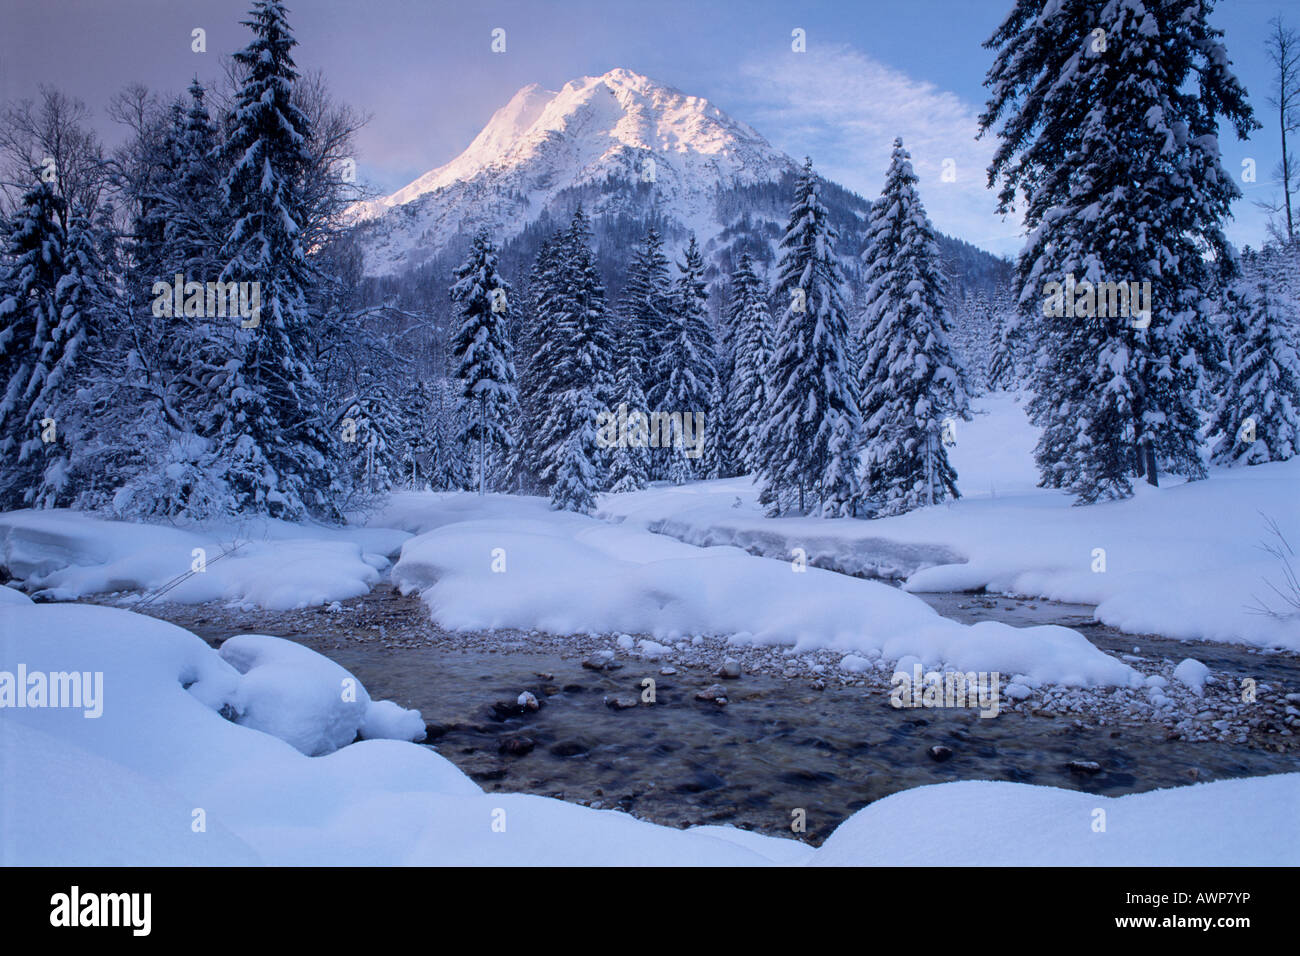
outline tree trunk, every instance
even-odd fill
[[[1141,478],[1145,476],[1146,472],[1148,440],[1144,438],[1142,425],[1143,413],[1142,405],[1139,399],[1132,410],[1134,437],[1134,444],[1133,449],[1135,460],[1135,476]]]
[[[1286,91],[1284,87],[1279,98],[1279,120],[1281,136],[1283,187],[1285,203],[1288,241],[1292,241],[1294,237],[1291,196],[1291,172],[1289,166],[1288,147],[1287,142]]]
[[[1158,488],[1158,483],[1156,459],[1153,443],[1148,442],[1145,447],[1146,461],[1146,479],[1149,484]]]
[[[480,432],[479,495],[484,497],[485,493],[485,395],[480,395]]]
[[[926,468],[928,504],[932,506],[934,503],[934,485],[933,438],[932,432],[927,431],[926,438]]]

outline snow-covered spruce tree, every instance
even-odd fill
[[[1257,125],[1216,30],[1207,22],[1212,5],[1204,0],[1161,0],[1099,4],[1088,0],[1020,0],[986,45],[999,51],[986,79],[991,94],[980,122],[983,132],[998,127],[1000,142],[989,171],[991,185],[1001,179],[1000,211],[1010,212],[1022,194],[1029,241],[1018,262],[1019,299],[1038,332],[1030,416],[1043,430],[1036,456],[1043,486],[1070,489],[1080,503],[1129,496],[1134,473],[1156,484],[1158,466],[1194,478],[1202,477],[1195,396],[1208,343],[1206,305],[1218,273],[1232,270],[1233,256],[1220,226],[1240,190],[1221,162],[1217,133],[1222,118],[1243,138]],[[1064,308],[1063,297],[1072,280],[1078,283],[1113,284]],[[1131,283],[1150,283],[1149,314],[1146,294],[1135,317]]]
[[[614,409],[615,346],[612,317],[596,261],[590,221],[579,205],[570,230],[564,271],[570,282],[566,295],[568,309],[563,313],[562,328],[573,329],[572,340],[577,346],[577,373],[573,381],[590,390],[592,402],[597,410]],[[598,447],[592,461],[596,468],[597,489],[607,489],[609,462],[612,450]]]
[[[145,161],[144,181],[150,192],[140,200],[134,256],[128,272],[127,308],[133,309],[130,353],[135,365],[128,379],[142,401],[159,406],[145,414],[160,417],[166,438],[154,433],[140,450],[145,459],[134,476],[126,476],[131,510],[151,514],[199,513],[224,497],[225,487],[197,488],[209,480],[212,469],[194,459],[205,440],[196,436],[213,402],[212,388],[222,377],[234,345],[229,325],[238,319],[215,319],[199,310],[158,314],[152,294],[132,303],[132,284],[148,292],[155,282],[207,282],[218,278],[226,264],[222,251],[230,228],[222,197],[215,130],[205,104],[206,91],[196,78],[190,85],[188,107],[174,103],[171,120],[159,145],[157,163]],[[185,475],[171,484],[138,471]],[[181,485],[198,493],[191,501]]]
[[[594,494],[605,485],[604,451],[597,442],[596,416],[613,405],[613,347],[604,289],[595,266],[588,219],[579,205],[556,253],[556,287],[547,307],[555,310],[554,342],[545,349],[545,379],[540,390],[547,405],[539,437],[541,468],[538,476],[550,492],[552,508],[588,513],[594,505]]]
[[[628,325],[628,333],[643,343],[637,355],[644,378],[641,383],[647,394],[653,394],[658,388],[656,373],[658,354],[671,338],[672,326],[671,317],[674,310],[672,281],[669,272],[669,262],[663,251],[663,241],[657,230],[651,228],[634,254],[624,292],[621,313]]]
[[[651,228],[634,254],[621,305],[624,333],[635,341],[638,347],[630,357],[635,363],[628,372],[636,377],[646,403],[662,390],[660,356],[666,347],[670,336],[674,311],[672,280],[669,273],[669,262],[663,251],[663,241],[657,230]],[[648,477],[652,479],[666,478],[670,456],[663,454],[648,454]]]
[[[615,348],[616,375],[614,389],[617,406],[613,411],[617,414],[621,410],[626,416],[626,435],[621,435],[611,457],[609,479],[611,491],[617,493],[639,490],[648,486],[650,473],[650,450],[648,446],[648,433],[647,402],[642,388],[643,368],[641,357],[644,344],[631,333],[635,326],[626,315],[618,327]]]
[[[419,376],[404,381],[399,394],[397,407],[401,428],[399,446],[401,469],[400,483],[404,487],[415,490],[423,489],[428,483],[426,437],[431,425],[434,401],[434,388],[432,382]]]
[[[210,212],[218,229],[210,246],[212,275],[190,274],[186,267],[185,217],[180,208],[182,170],[186,160],[185,111],[179,99],[154,115],[139,132],[132,169],[127,172],[127,196],[134,210],[129,246],[130,262],[127,277],[127,307],[132,311],[133,360],[139,363],[139,371],[146,377],[145,391],[154,395],[185,428],[196,427],[184,411],[208,409],[211,405],[210,396],[195,388],[187,373],[200,366],[192,350],[208,330],[203,321],[174,310],[158,311],[153,284],[163,282],[170,286],[179,272],[183,282],[216,278],[226,262],[220,254],[230,227],[220,196],[214,197],[217,209]],[[150,460],[147,469],[165,469],[169,463],[151,458],[165,441],[143,451]]]
[[[1023,334],[1018,315],[1014,312],[998,313],[996,320],[993,347],[989,356],[985,380],[986,388],[991,391],[1015,389],[1019,378],[1018,361],[1022,346]]]
[[[739,472],[732,439],[734,431],[727,399],[734,370],[733,360],[730,354],[719,348],[717,353],[718,373],[715,378],[706,421],[703,453],[696,468],[697,476],[708,479],[732,477]]]
[[[1200,360],[1195,388],[1191,398],[1195,408],[1212,415],[1217,411],[1231,375],[1231,364],[1225,332],[1230,324],[1225,310],[1231,307],[1230,291],[1241,274],[1239,259],[1230,270],[1224,269],[1222,273],[1214,276],[1215,280],[1202,305],[1205,321],[1197,324],[1192,346]]]
[[[558,510],[567,510],[585,514],[590,513],[595,505],[595,494],[602,481],[597,463],[599,456],[595,419],[600,412],[592,389],[567,389],[559,395],[554,415],[571,423],[571,429],[565,435],[554,456],[555,464],[551,489],[551,508]]]
[[[772,350],[771,323],[764,284],[754,272],[751,257],[744,253],[731,277],[730,327],[735,358],[727,398],[732,450],[740,470],[747,474],[757,471],[761,463],[760,431],[767,415],[769,405],[766,378],[767,367]]]
[[[524,440],[528,460],[539,490],[548,494],[552,478],[548,465],[554,464],[555,437],[548,432],[548,423],[559,393],[563,387],[560,375],[569,349],[568,337],[561,329],[561,319],[567,307],[568,286],[565,275],[566,233],[562,230],[553,234],[540,250],[533,269],[531,286],[535,319],[532,325],[528,390],[530,426]]]
[[[27,429],[29,436],[19,457],[33,456],[41,460],[41,482],[30,492],[32,504],[37,507],[65,506],[71,503],[89,473],[95,468],[91,436],[95,430],[93,421],[89,422],[79,392],[89,375],[89,350],[101,343],[107,308],[104,270],[97,246],[98,235],[84,217],[74,214],[69,222],[63,254],[63,270],[54,291],[58,320],[43,346],[27,391]]]
[[[323,396],[310,364],[309,322],[304,295],[313,277],[301,239],[304,178],[311,164],[308,119],[292,100],[297,73],[290,53],[296,43],[285,18],[285,7],[277,0],[256,0],[249,20],[242,21],[256,33],[250,45],[233,56],[245,73],[237,94],[232,124],[224,149],[230,167],[222,186],[230,230],[223,252],[222,282],[258,283],[260,313],[228,320],[230,328],[206,343],[205,364],[215,372],[214,406],[205,428],[215,441],[213,465],[226,489],[229,511],[260,511],[291,519],[310,513],[336,520],[338,512],[331,500],[331,461],[339,452],[322,416]]]
[[[546,414],[547,399],[544,391],[548,381],[548,361],[558,343],[555,330],[558,307],[558,251],[560,237],[558,233],[542,242],[528,278],[527,289],[528,321],[521,323],[522,331],[519,352],[518,393],[519,409],[508,469],[511,476],[511,487],[518,492],[532,492],[544,490],[538,477],[542,467],[542,446],[540,438]]]
[[[955,473],[944,446],[944,419],[967,418],[968,404],[961,365],[949,344],[945,318],[944,283],[934,231],[917,193],[917,178],[901,139],[896,138],[881,200],[873,203],[865,252],[867,292],[858,384],[861,397],[865,478],[862,502],[878,514],[898,514],[958,495]]]
[[[1209,432],[1212,457],[1217,464],[1248,465],[1289,459],[1300,453],[1300,304],[1292,274],[1286,269],[1283,256],[1276,249],[1268,248],[1243,263],[1243,276],[1228,292],[1229,321],[1226,337],[1231,371]]]
[[[997,316],[984,289],[974,289],[957,303],[949,296],[946,323],[949,330],[949,346],[963,369],[968,371],[986,369],[997,340]],[[984,388],[983,376],[968,374],[964,382],[969,393],[977,394]]]
[[[206,282],[220,266],[219,254],[226,238],[219,192],[220,181],[216,153],[216,132],[205,103],[206,91],[196,77],[188,89],[189,99],[179,137],[179,154],[174,182],[165,186],[159,206],[166,216],[164,231],[168,264],[191,280]]]
[[[26,193],[6,225],[3,284],[0,288],[0,461],[0,509],[28,507],[43,477],[42,420],[50,417],[36,402],[51,368],[62,311],[57,290],[64,273],[66,236],[61,223],[67,207],[48,182],[39,182]]]
[[[385,493],[400,482],[402,476],[404,427],[401,409],[383,379],[368,375],[363,379],[356,394],[343,403],[333,423],[343,448],[340,460],[347,471],[350,489],[359,496],[371,496]]]
[[[484,230],[476,236],[467,259],[455,272],[455,281],[450,291],[452,300],[459,305],[460,324],[451,345],[456,364],[455,377],[462,385],[471,410],[461,440],[464,445],[477,447],[476,468],[480,495],[486,491],[489,460],[494,462],[511,448],[509,425],[517,410],[516,378],[508,330],[511,319],[511,287],[499,273],[497,251]]]
[[[674,286],[673,307],[668,317],[663,347],[657,357],[654,374],[655,390],[647,397],[657,411],[704,417],[704,441],[712,441],[712,402],[717,390],[714,337],[707,310],[703,258],[692,234],[683,261],[678,264],[680,274]],[[677,484],[699,475],[701,460],[686,457],[687,447],[668,449],[670,477]]]
[[[816,512],[825,517],[851,515],[858,494],[857,447],[861,422],[854,377],[850,366],[848,321],[842,295],[843,277],[833,249],[837,234],[819,197],[818,180],[808,159],[798,180],[788,228],[780,244],[776,294],[782,310],[777,322],[767,376],[768,410],[759,438],[761,460],[758,469],[763,487],[760,500],[774,516],[796,509],[806,514],[813,499],[820,505]]]
[[[112,166],[113,201],[102,203],[95,217],[96,231],[102,238],[99,258],[108,265],[113,334],[104,347],[94,349],[94,363],[103,367],[89,401],[98,430],[107,438],[98,446],[98,476],[77,500],[78,507],[112,507],[122,516],[141,517],[177,514],[191,476],[206,482],[209,474],[179,445],[197,454],[204,440],[194,437],[197,419],[210,407],[202,373],[207,369],[192,356],[196,320],[158,311],[155,282],[173,283],[179,262],[166,235],[170,213],[166,200],[178,189],[184,110],[159,109],[142,89],[132,97],[125,93],[113,104],[116,112],[128,122],[134,134],[118,151]],[[119,237],[113,214],[120,214],[128,226]]]
[[[416,486],[438,491],[460,491],[471,487],[469,452],[458,439],[463,431],[465,408],[458,383],[450,379],[438,378],[416,382],[406,396],[404,403],[406,427],[416,429],[409,453],[415,462]]]

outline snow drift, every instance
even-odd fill
[[[107,703],[100,719],[86,720],[77,709],[7,709],[0,720],[0,865],[607,865],[988,864],[1293,865],[1300,861],[1300,774],[1227,781],[1115,798],[1009,783],[968,782],[929,786],[893,795],[856,813],[817,851],[798,842],[715,826],[678,830],[645,823],[615,810],[594,810],[535,795],[485,793],[433,749],[392,740],[366,740],[314,759],[269,734],[225,720],[218,711],[238,698],[241,674],[203,641],[181,628],[125,611],[93,606],[12,605],[0,608],[0,669],[103,670]],[[1092,832],[1097,808],[1107,811],[1107,833]],[[278,649],[253,641],[258,657],[274,660]]]
[[[912,655],[927,665],[1025,676],[1032,681],[1080,686],[1107,685],[1136,686],[1141,680],[1131,667],[1097,649],[1078,633],[1059,626],[1016,628],[990,621],[969,627],[942,617],[920,599],[887,585],[813,568],[797,571],[792,564],[755,557],[731,546],[701,549],[630,526],[616,526],[571,513],[550,511],[542,499],[416,494],[397,496],[394,511],[409,520],[417,512],[432,530],[407,541],[391,577],[404,592],[420,592],[438,624],[453,629],[536,628],[559,634],[629,632],[666,640],[718,634],[738,643],[789,644],[800,650],[827,648],[897,660]]]
[[[182,578],[159,599],[183,604],[220,600],[277,610],[317,605],[367,594],[389,562],[386,556],[396,551],[407,535],[401,531],[378,528],[329,528],[262,519],[191,529],[99,519],[61,509],[44,511],[19,511],[0,514],[0,563],[30,591],[61,601],[100,593],[156,589]]]

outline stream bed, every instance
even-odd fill
[[[265,633],[295,640],[328,656],[358,677],[373,697],[420,709],[430,733],[425,743],[450,760],[488,791],[523,791],[613,810],[666,825],[727,824],[820,844],[844,819],[865,805],[900,790],[954,780],[1003,780],[1064,787],[1110,796],[1211,780],[1300,770],[1300,738],[1284,725],[1284,694],[1300,691],[1300,655],[1121,634],[1092,621],[1090,607],[978,594],[918,594],[945,615],[967,623],[992,619],[1016,625],[1055,623],[1076,628],[1105,651],[1167,666],[1193,656],[1215,671],[1224,696],[1246,675],[1261,683],[1275,702],[1260,725],[1229,740],[1196,739],[1165,722],[1091,711],[1088,703],[1050,697],[982,719],[974,708],[894,709],[886,689],[847,678],[809,656],[762,648],[735,680],[714,675],[714,663],[733,652],[718,638],[657,661],[617,652],[610,666],[589,667],[591,653],[616,646],[609,637],[540,635],[535,632],[450,633],[435,626],[417,596],[401,596],[384,583],[367,596],[327,607],[275,613],[212,605],[154,605],[144,612],[181,624],[215,645],[237,633]],[[726,705],[695,698],[699,688],[720,683],[726,687]],[[525,690],[541,704],[534,712],[517,704]],[[654,703],[645,702],[647,677],[654,681]],[[806,830],[791,831],[802,816]]]

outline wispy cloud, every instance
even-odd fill
[[[845,45],[746,61],[736,75],[733,96],[737,112],[776,145],[797,158],[810,154],[819,173],[871,199],[879,195],[894,138],[901,135],[912,156],[925,206],[937,228],[996,253],[1014,255],[1023,244],[1018,219],[996,214],[994,192],[986,187],[987,168],[994,148],[991,137],[976,141],[978,108],[952,93],[914,79]],[[952,160],[953,181],[944,181],[945,160]]]

